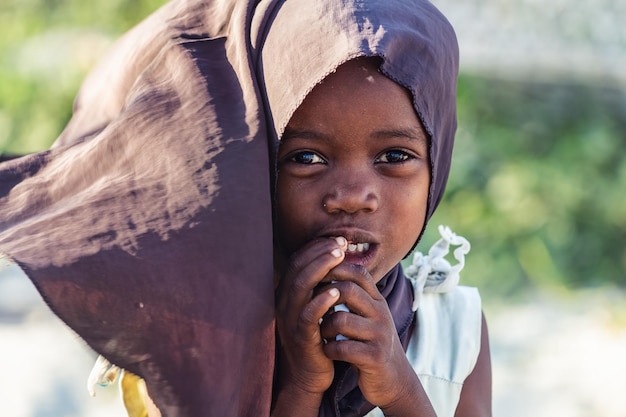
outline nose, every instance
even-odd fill
[[[341,177],[335,179],[324,197],[322,204],[325,210],[329,213],[337,213],[341,212],[351,214],[359,212],[373,212],[378,209],[379,201],[379,194],[376,189],[374,181],[370,178],[352,176],[348,178],[341,179]]]

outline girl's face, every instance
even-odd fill
[[[344,262],[363,265],[377,282],[401,260],[413,246],[424,225],[430,179],[427,136],[414,110],[409,92],[378,72],[376,61],[369,59],[357,59],[344,64],[312,90],[294,114],[286,128],[279,150],[278,160],[277,201],[279,242],[287,257],[310,240],[321,237],[345,237],[349,243]]]

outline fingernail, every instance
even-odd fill
[[[334,288],[333,288],[329,290],[329,295],[335,298],[339,296],[339,292],[338,289]]]
[[[347,243],[346,239],[343,237],[336,237],[335,239],[337,244],[342,247],[343,247],[348,244]]]
[[[331,255],[337,258],[341,257],[342,255],[342,250],[338,248],[331,251]]]

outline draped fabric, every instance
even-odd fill
[[[0,176],[0,249],[23,268],[54,312],[98,352],[117,365],[143,377],[150,394],[164,416],[195,416],[206,415],[233,416],[268,415],[273,367],[273,285],[271,208],[265,118],[249,57],[249,31],[253,4],[239,1],[203,2],[172,2],[127,35],[89,78],[78,96],[74,118],[51,150],[1,164]]]
[[[357,56],[381,56],[382,72],[412,92],[416,111],[430,136],[431,182],[428,212],[429,218],[442,196],[448,174],[456,122],[455,101],[458,50],[454,33],[445,18],[426,0],[275,0],[263,1],[225,0],[173,0],[125,35],[86,80],[76,100],[73,118],[50,150],[0,163],[0,252],[22,267],[53,311],[94,349],[113,363],[142,377],[152,397],[164,416],[261,416],[269,414],[274,352],[274,311],[272,249],[272,214],[273,156],[286,123],[309,91],[340,64]]]

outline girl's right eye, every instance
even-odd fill
[[[289,159],[291,161],[300,164],[310,165],[315,164],[324,164],[327,162],[323,158],[314,152],[310,151],[301,151],[292,155]]]

